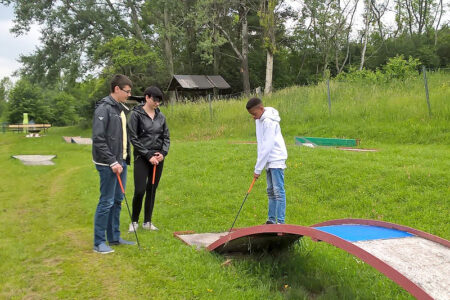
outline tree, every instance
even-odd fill
[[[273,65],[274,55],[276,51],[276,41],[275,37],[276,23],[277,23],[275,9],[278,4],[279,0],[263,0],[261,3],[261,7],[259,12],[260,22],[264,32],[264,47],[267,51],[266,70],[266,76],[264,94],[270,94],[272,91],[272,85]]]
[[[123,37],[115,37],[103,45],[98,47],[94,56],[97,66],[101,66],[104,71],[104,76],[108,78],[117,73],[125,74],[132,80],[136,89],[145,89],[150,83],[161,86],[167,80],[166,73],[166,67],[159,54],[157,49],[152,48],[145,43],[137,39],[126,39]]]
[[[50,109],[43,99],[40,87],[32,85],[28,80],[22,79],[15,84],[14,88],[10,91],[8,105],[8,121],[11,123],[21,123],[23,119],[23,113],[28,113],[29,117],[29,120],[33,120],[37,123],[46,123],[50,121],[51,117]]]
[[[7,106],[8,96],[9,91],[12,87],[12,83],[9,77],[4,77],[0,82],[0,120],[5,112]]]
[[[57,93],[51,93],[47,99],[51,105],[51,114],[52,116],[50,120],[51,124],[55,126],[60,126],[75,125],[79,118],[76,113],[75,98],[71,95],[65,92],[61,92]]]
[[[71,78],[70,83],[74,83],[77,79],[84,76],[88,71],[98,68],[94,59],[98,48],[115,37],[120,36],[128,39],[132,38],[151,45],[153,32],[144,32],[141,19],[141,12],[144,1],[112,1],[108,0],[100,1],[83,0],[75,2],[66,0],[58,1],[39,0],[31,2],[18,0],[14,1],[1,0],[1,3],[6,5],[14,3],[15,19],[12,32],[19,35],[27,31],[31,23],[36,22],[41,24],[42,44],[31,56],[21,56],[20,60],[22,64],[21,74],[28,77],[31,82],[37,82],[50,85],[61,76]]]
[[[363,15],[364,23],[364,30],[362,34],[362,41],[363,39],[362,46],[361,57],[359,70],[362,70],[364,66],[365,58],[366,51],[370,33],[370,25],[372,21],[372,11],[371,0],[364,0],[364,11]]]

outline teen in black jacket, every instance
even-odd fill
[[[145,103],[135,107],[130,114],[127,128],[130,141],[134,147],[134,177],[135,191],[133,201],[132,223],[130,224],[129,231],[131,232],[137,228],[144,195],[145,193],[144,221],[142,225],[144,229],[153,230],[158,230],[151,222],[153,209],[155,201],[156,190],[163,170],[164,160],[168,153],[170,144],[170,136],[165,116],[160,111],[158,107],[162,99],[162,92],[156,87],[149,87],[144,91]],[[152,184],[153,168],[156,168],[155,184]]]
[[[110,245],[133,245],[134,243],[121,238],[120,229],[120,218],[121,206],[124,196],[118,182],[119,175],[125,189],[126,188],[127,166],[129,163],[129,146],[127,138],[125,108],[124,104],[131,93],[132,83],[130,79],[124,75],[118,74],[111,79],[110,90],[110,95],[104,98],[98,102],[93,117],[92,140],[93,140],[92,151],[93,160],[96,168],[99,173],[100,183],[100,195],[94,219],[94,251],[103,254],[114,252]],[[109,245],[105,244],[107,239]]]

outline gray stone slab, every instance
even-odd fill
[[[72,138],[72,143],[88,145],[91,145],[92,143],[92,139],[90,138],[72,137]]]
[[[51,160],[57,156],[55,155],[16,155],[11,157],[18,159],[25,165],[54,165],[54,162]]]
[[[67,143],[72,143],[72,138],[74,137],[68,136],[63,136],[64,141]],[[80,138],[80,136],[76,136],[76,138]]]

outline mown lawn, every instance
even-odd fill
[[[234,141],[255,140],[253,123],[242,109],[246,102],[232,101],[222,104],[214,103],[215,121],[210,122],[206,113],[199,126],[189,115],[200,116],[209,110],[207,104],[193,104],[164,108],[171,127],[172,144],[158,192],[154,215],[154,224],[161,229],[157,232],[137,231],[143,248],[118,246],[112,255],[99,255],[92,252],[93,218],[98,199],[99,180],[91,159],[91,146],[64,144],[63,135],[90,136],[90,131],[72,127],[51,129],[45,137],[28,139],[21,134],[0,134],[0,168],[3,172],[0,190],[0,299],[49,299],[60,298],[81,299],[102,298],[127,299],[411,299],[410,295],[376,270],[341,250],[327,244],[314,242],[306,238],[288,252],[275,256],[266,255],[234,258],[230,265],[222,266],[225,257],[191,248],[172,236],[174,231],[191,230],[198,232],[224,231],[230,227],[251,181],[256,154],[256,145],[229,143]],[[350,123],[351,117],[328,117],[325,103],[324,117],[313,109],[311,119],[300,112],[308,108],[285,111],[285,135],[289,156],[286,173],[287,209],[287,222],[291,224],[308,225],[336,218],[366,218],[398,223],[450,239],[450,171],[449,123],[448,104],[443,100],[444,113],[427,120],[426,114],[411,112],[387,122],[384,115]],[[379,149],[374,153],[357,153],[328,148],[311,149],[294,145],[294,135],[323,135],[327,127],[333,136],[362,138],[362,146]],[[265,221],[267,209],[264,175],[253,188],[237,222],[236,227],[259,225]],[[10,157],[17,154],[56,154],[55,166],[25,166]],[[290,99],[300,91],[283,91],[266,100],[277,108],[283,98]],[[124,237],[135,238],[127,232],[129,217],[123,205],[121,224]],[[129,170],[127,197],[130,203],[133,195],[132,166]],[[348,103],[349,115],[358,110]],[[380,138],[388,127],[387,139]],[[402,128],[395,128],[400,123],[409,125]],[[299,113],[299,120],[297,124],[294,113]],[[350,133],[340,134],[346,127]]]

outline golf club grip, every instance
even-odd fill
[[[152,182],[152,186],[155,182],[155,178],[156,170],[156,165],[153,165],[153,171]]]
[[[119,184],[121,188],[122,193],[125,194],[125,193],[122,183],[120,176],[117,172],[116,174],[118,179]]]
[[[250,193],[256,180],[256,178],[254,177],[249,189],[247,193],[248,195]]]

